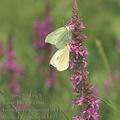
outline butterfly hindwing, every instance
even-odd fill
[[[66,46],[62,49],[57,50],[57,51],[52,58],[50,62],[50,64],[54,66],[54,68],[55,66],[58,71],[62,71],[66,70],[69,66],[69,48],[70,47]]]

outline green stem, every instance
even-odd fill
[[[105,65],[106,69],[110,75],[111,72],[111,67],[110,66],[106,55],[101,43],[99,40],[96,40],[96,45],[102,58]]]

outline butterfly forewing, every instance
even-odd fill
[[[62,27],[49,34],[48,35],[46,38],[45,42],[48,43],[55,45],[60,41],[61,37],[62,35],[63,37],[63,34],[67,31],[66,28],[67,27]]]
[[[70,35],[71,31],[70,33],[67,29],[60,37],[59,41],[56,43],[56,48],[60,49],[65,47],[69,42],[71,39],[71,33]]]

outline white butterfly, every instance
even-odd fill
[[[58,71],[62,71],[66,70],[69,66],[69,54],[70,54],[69,50],[69,46],[68,45],[66,46],[62,49],[57,50],[56,53],[55,53],[50,61],[50,64],[54,66]]]

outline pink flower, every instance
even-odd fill
[[[72,39],[69,44],[70,48],[71,58],[70,63],[70,67],[73,72],[73,73],[71,76],[71,80],[74,92],[77,94],[76,98],[72,101],[74,105],[76,105],[82,108],[81,111],[80,115],[77,116],[72,119],[75,120],[98,120],[99,116],[99,100],[95,95],[93,89],[91,89],[91,85],[89,79],[89,74],[87,66],[88,66],[87,60],[88,54],[87,48],[85,47],[84,43],[86,38],[87,38],[85,34],[83,34],[83,30],[85,27],[78,14],[78,10],[76,0],[74,0],[73,10],[73,14],[72,19],[68,25],[70,30],[71,30],[72,34]]]
[[[15,96],[19,95],[21,91],[18,81],[15,79],[17,78],[13,79],[12,79],[10,83],[10,87],[12,95]]]
[[[22,73],[22,69],[20,65],[16,64],[15,59],[16,61],[16,55],[15,51],[10,50],[12,51],[7,51],[6,56],[6,60],[3,66],[4,66],[7,71],[14,72],[18,74],[21,74]]]
[[[73,19],[71,19],[68,25],[70,31],[74,31],[75,29],[75,25],[74,21],[71,20]]]
[[[78,43],[77,42],[72,40],[70,43],[70,51],[71,53],[75,53],[77,58],[80,56],[83,57],[89,56],[88,55],[87,49],[83,46],[81,45],[77,45]]]
[[[50,69],[49,74],[45,82],[46,86],[49,88],[50,88],[54,87],[56,83],[56,78],[57,80],[56,76],[56,72],[52,70],[52,67],[51,70]]]
[[[118,39],[117,42],[117,50],[120,55],[120,39]]]
[[[52,25],[53,27],[52,22],[52,17],[51,16],[47,16],[44,20],[45,21],[42,21],[36,20],[34,24],[34,28],[35,32],[37,35],[37,40],[34,40],[33,42],[33,46],[36,48],[40,49],[44,49],[46,47],[45,42],[45,38],[52,30]]]

